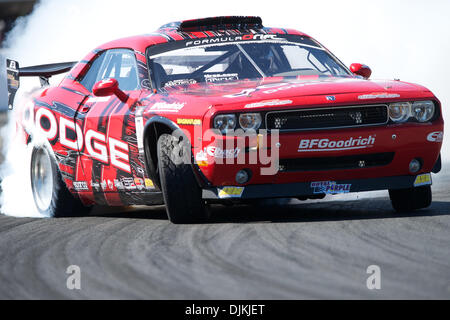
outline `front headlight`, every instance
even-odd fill
[[[232,114],[223,114],[221,115],[217,115],[214,119],[214,128],[220,130],[222,134],[226,134],[228,132],[227,131],[235,129],[236,125],[236,115]]]
[[[411,116],[415,117],[419,122],[426,122],[430,120],[434,115],[435,109],[434,103],[431,101],[417,101],[412,104],[411,112]]]
[[[242,129],[247,130],[254,129],[252,130],[256,130],[260,127],[262,120],[262,116],[258,113],[244,113],[239,116],[239,123]]]
[[[392,121],[397,122],[403,122],[407,121],[410,116],[410,108],[411,104],[408,102],[401,102],[397,103],[393,103],[389,105],[389,116]]]

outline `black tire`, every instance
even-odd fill
[[[420,187],[411,188],[403,189],[397,189],[389,190],[389,194],[393,208],[398,212],[409,212],[418,209],[425,208],[431,205],[432,199],[432,195],[431,186],[422,186]]]
[[[166,210],[169,220],[175,224],[204,222],[207,216],[204,202],[202,199],[202,192],[196,180],[190,164],[183,160],[188,154],[190,157],[190,151],[186,141],[180,141],[180,139],[168,134],[163,134],[159,137],[157,146],[158,160],[158,166],[161,184],[161,188],[166,206]]]
[[[33,146],[30,164],[30,178],[32,191],[35,204],[37,209],[41,214],[52,217],[71,217],[87,215],[91,209],[91,207],[85,207],[78,198],[72,195],[65,185],[58,167],[55,160],[51,155],[48,149],[44,146]],[[39,168],[38,161],[48,161],[48,170],[43,172],[45,173],[40,175],[52,185],[49,188],[48,197],[46,201],[42,201],[38,189],[40,185],[36,182]]]

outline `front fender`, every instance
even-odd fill
[[[157,142],[160,135],[165,133],[170,134],[179,130],[180,134],[189,144],[189,148],[191,152],[191,166],[198,183],[201,187],[209,185],[209,181],[205,178],[197,164],[196,165],[192,151],[192,146],[191,142],[178,125],[171,120],[162,116],[153,116],[146,121],[143,132],[145,163],[146,169],[149,176],[155,183],[158,188],[161,186],[159,177],[157,151]]]

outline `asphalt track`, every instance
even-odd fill
[[[112,209],[98,208],[87,218],[35,219],[0,216],[0,299],[106,298],[183,299],[299,299],[307,298],[370,299],[450,299],[450,177],[441,173],[434,186],[434,202],[430,208],[407,214],[399,215],[393,213],[387,196],[347,201],[298,202],[253,208],[249,206],[225,207],[216,205],[212,210],[212,222],[200,225],[173,225],[167,221],[163,207],[131,209],[118,208]],[[81,290],[69,290],[66,286],[66,270],[69,265],[78,265],[81,269]],[[378,265],[381,270],[381,290],[369,290],[366,286],[368,265]]]

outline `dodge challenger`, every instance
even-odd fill
[[[369,80],[372,71],[365,64],[355,63],[347,67],[325,47],[312,37],[296,30],[264,27],[260,17],[227,16],[182,21],[166,24],[153,33],[120,39],[101,45],[90,52],[80,61],[49,64],[21,68],[16,60],[7,60],[9,107],[13,108],[15,94],[19,87],[21,77],[39,77],[42,86],[25,106],[18,106],[17,139],[28,145],[30,152],[29,167],[31,187],[36,207],[42,213],[57,217],[85,214],[95,204],[114,206],[165,204],[169,220],[174,223],[188,223],[205,221],[210,203],[252,202],[267,198],[321,199],[327,195],[387,189],[395,212],[403,212],[428,207],[432,202],[431,175],[441,170],[440,152],[443,134],[443,119],[439,100],[426,87],[397,80],[385,81]],[[59,85],[49,86],[49,77],[66,72]]]

